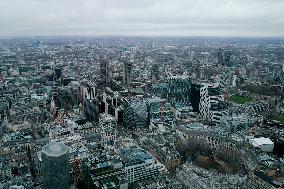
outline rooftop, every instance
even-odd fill
[[[259,146],[263,145],[272,144],[273,146],[274,143],[268,138],[261,137],[259,138],[255,138],[251,140],[252,144],[255,146]]]
[[[58,142],[52,142],[48,144],[43,147],[42,152],[43,153],[47,155],[48,156],[58,157],[64,154],[68,153],[68,149],[70,149],[65,144]]]

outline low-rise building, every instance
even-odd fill
[[[250,140],[250,143],[256,148],[258,148],[265,152],[269,152],[273,151],[274,146],[274,142],[273,142],[268,138],[261,137],[259,138],[255,138]]]

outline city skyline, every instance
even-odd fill
[[[0,0],[0,185],[0,189],[192,189],[238,189],[269,189],[284,188],[284,0],[70,0]]]

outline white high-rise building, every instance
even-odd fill
[[[220,124],[221,117],[225,115],[228,115],[228,112],[222,106],[222,102],[224,102],[224,95],[219,89],[219,83],[205,83],[200,89],[200,100],[199,109],[201,114],[203,118],[216,123],[216,124]]]
[[[92,82],[82,82],[81,87],[81,94],[83,99],[91,100],[95,98],[96,92],[96,84]]]
[[[236,87],[237,81],[237,75],[233,75],[232,84],[233,87]]]

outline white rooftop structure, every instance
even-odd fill
[[[68,153],[68,148],[65,144],[58,142],[52,142],[48,144],[43,147],[42,152],[43,153],[48,156],[58,157],[67,153]]]
[[[268,138],[261,137],[259,138],[255,138],[250,140],[250,142],[254,147],[259,148],[264,151],[267,152],[271,152],[273,150],[274,146],[274,142],[272,141]]]

